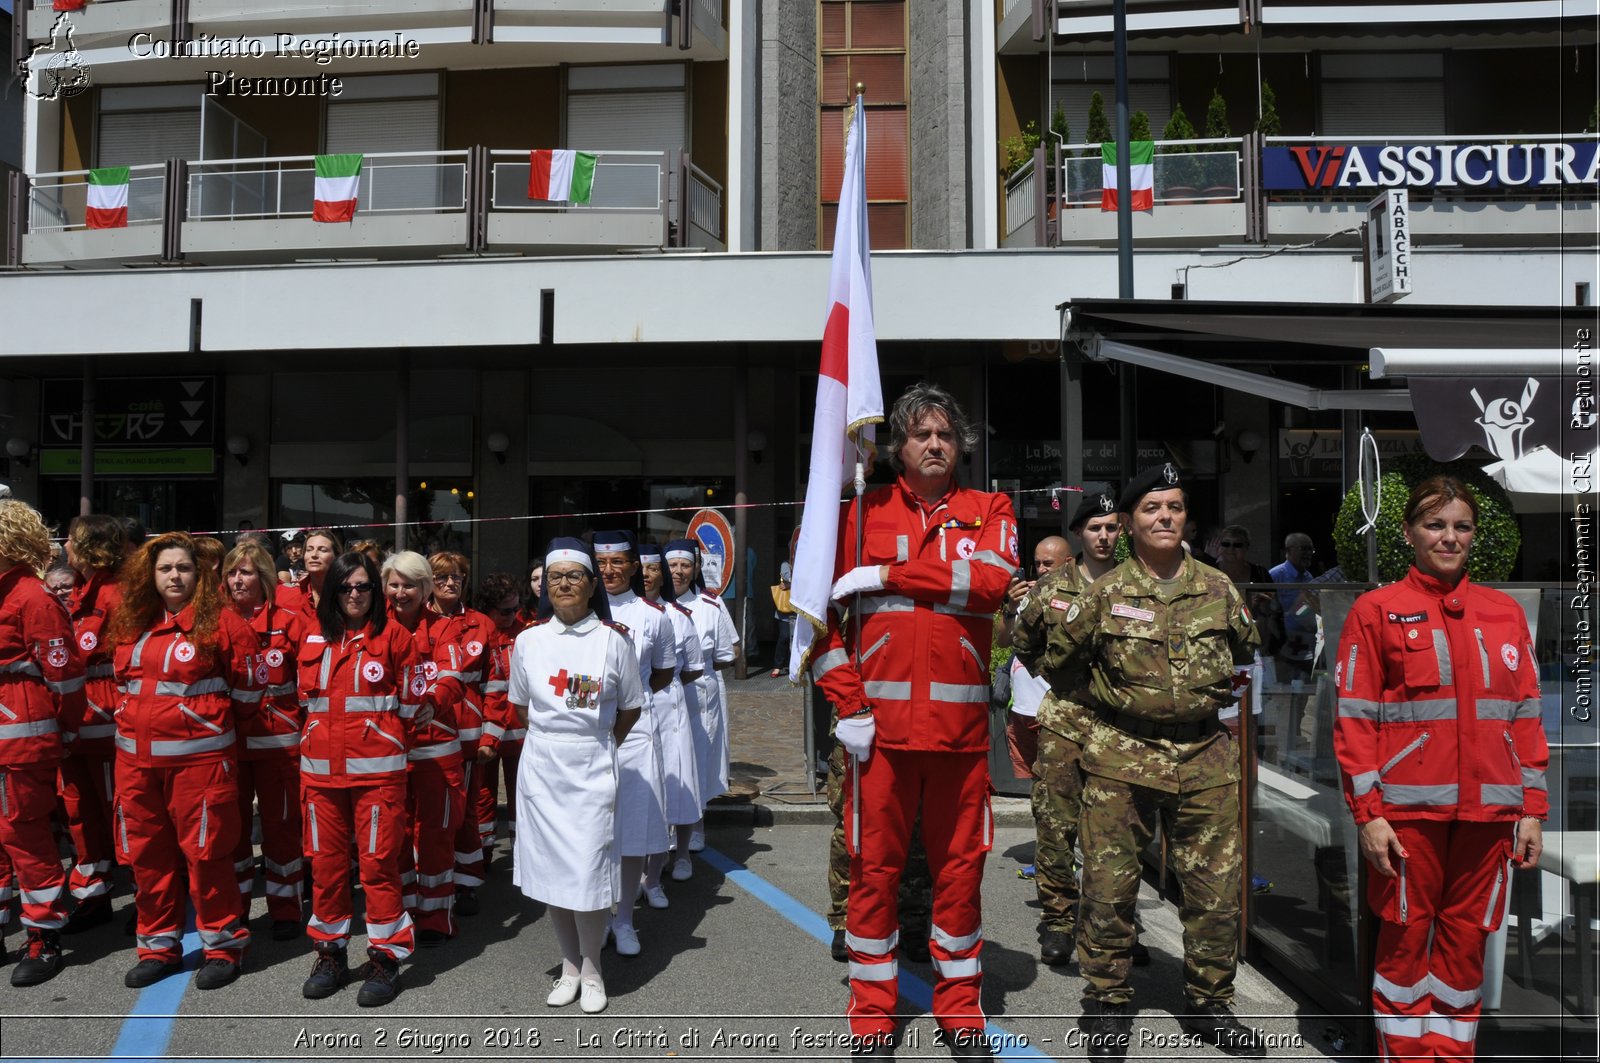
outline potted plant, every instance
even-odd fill
[[[1268,82],[1263,81],[1261,85],[1261,108],[1256,125],[1256,132],[1263,137],[1276,136],[1281,135],[1281,121],[1276,110],[1275,94]]]
[[[1197,198],[1197,183],[1200,169],[1199,160],[1189,157],[1197,150],[1195,145],[1169,143],[1176,141],[1193,140],[1198,135],[1179,102],[1163,131],[1162,159],[1158,166],[1162,173],[1157,180],[1157,185],[1165,189],[1164,198],[1169,201],[1191,201]]]
[[[1033,158],[1034,151],[1040,145],[1041,139],[1037,130],[1037,123],[1031,119],[1020,132],[1004,139],[1000,145],[1000,157],[1002,177],[1009,178]]]
[[[1227,104],[1219,88],[1215,88],[1207,107],[1204,135],[1206,139],[1228,139],[1232,137]],[[1231,175],[1225,175],[1220,172],[1212,172],[1204,175],[1199,182],[1203,187],[1202,196],[1209,200],[1225,202],[1233,200],[1238,193]],[[1220,156],[1212,156],[1206,163],[1213,161]],[[1203,163],[1202,168],[1210,168]]]

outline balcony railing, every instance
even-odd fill
[[[1008,241],[1016,237],[1019,232],[1034,222],[1036,215],[1036,183],[1035,160],[1031,159],[1022,164],[1005,182],[1005,235]]]
[[[314,207],[315,156],[289,156],[235,160],[209,160],[189,164],[188,197],[188,221],[206,221],[310,217]],[[359,215],[414,213],[436,214],[463,211],[467,203],[467,150],[426,153],[382,153],[365,155],[360,174],[357,199]]]
[[[686,217],[680,217],[680,228],[685,246],[722,248],[721,210],[722,204],[722,185],[692,163],[686,152],[682,159],[682,170],[686,178],[685,189]]]
[[[1153,163],[1153,197],[1155,203],[1238,201],[1242,196],[1242,146],[1240,138],[1156,142]],[[1064,205],[1068,207],[1098,206],[1101,200],[1103,180],[1102,145],[1095,143],[1066,146]]]
[[[644,151],[595,151],[596,163],[590,201],[585,204],[530,199],[528,194],[531,164],[527,150],[491,150],[492,165],[490,209],[497,211],[591,212],[660,212],[663,208],[662,174],[668,165],[668,153]]]
[[[81,231],[87,229],[86,218],[89,170],[76,170],[37,174],[30,181],[28,201],[28,231],[36,233]],[[165,163],[130,167],[128,202],[128,227],[162,224],[165,198]]]

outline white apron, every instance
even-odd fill
[[[705,673],[696,682],[701,709],[695,734],[702,806],[727,791],[729,780],[729,749],[726,721],[725,683],[715,664],[732,662],[738,637],[722,603],[710,595],[702,594],[695,597],[690,607],[702,649]]]
[[[668,605],[667,614],[677,638],[677,661],[671,686],[656,695],[653,703],[662,752],[663,777],[668,822],[675,826],[689,825],[700,820],[702,805],[700,794],[694,732],[690,722],[690,713],[699,714],[699,700],[692,680],[686,687],[681,678],[681,671],[698,671],[703,665],[700,644],[691,616],[677,605]]]
[[[622,897],[619,854],[614,839],[617,769],[612,731],[618,711],[639,706],[642,700],[636,664],[627,638],[592,615],[569,627],[552,618],[519,634],[512,651],[507,697],[513,704],[527,707],[529,720],[517,781],[517,821],[513,882],[527,897],[555,906],[580,911],[611,909]]]
[[[670,843],[658,717],[667,692],[652,694],[648,686],[652,669],[674,667],[676,658],[673,630],[663,608],[640,598],[630,590],[621,595],[610,595],[611,617],[628,628],[645,702],[644,710],[618,751],[618,789],[615,837],[620,856],[640,857],[668,851]]]

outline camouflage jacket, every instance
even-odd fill
[[[1087,588],[1051,631],[1040,665],[1046,675],[1069,674],[1074,667],[1088,667],[1086,705],[1091,711],[1103,707],[1132,716],[1164,722],[1186,722],[1213,718],[1230,699],[1234,665],[1251,661],[1260,644],[1255,624],[1236,589],[1224,573],[1185,557],[1173,599],[1164,603],[1158,595],[1159,584],[1135,557]],[[1089,773],[1170,792],[1187,792],[1239,781],[1238,754],[1229,735],[1220,731],[1190,742],[1135,737],[1094,718],[1085,745],[1083,767]]]
[[[1023,601],[1018,613],[1012,636],[1013,653],[1031,673],[1046,680],[1051,688],[1041,703],[1038,713],[1038,725],[1080,745],[1087,740],[1092,717],[1083,709],[1081,702],[1088,679],[1087,669],[1076,663],[1070,670],[1052,673],[1041,670],[1041,659],[1047,647],[1051,632],[1089,584],[1084,572],[1073,560],[1069,559],[1038,580]]]

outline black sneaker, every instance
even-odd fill
[[[205,962],[196,973],[195,985],[198,990],[206,991],[220,988],[232,983],[239,977],[241,964],[226,959],[214,958]]]
[[[830,949],[832,959],[840,963],[848,961],[848,952],[846,942],[846,932],[842,927],[833,931]]]
[[[1079,1024],[1085,1035],[1083,1045],[1089,1058],[1096,1059],[1122,1060],[1126,1058],[1131,1039],[1132,1023],[1135,1011],[1131,1004],[1095,1003],[1086,1001],[1093,1009],[1086,1011]]]
[[[137,989],[146,987],[182,970],[182,962],[177,960],[168,962],[153,958],[148,958],[138,962],[135,967],[128,971],[124,979],[125,986]]]
[[[275,941],[290,941],[299,938],[303,931],[302,923],[295,920],[273,920],[270,929],[270,938]]]
[[[104,924],[110,922],[113,916],[111,904],[108,897],[103,895],[83,901],[79,904],[60,929],[62,935],[74,935]]]
[[[27,943],[11,975],[11,984],[16,987],[27,987],[41,984],[50,980],[60,971],[63,961],[58,931],[29,929]]]
[[[1151,962],[1151,955],[1148,949],[1141,941],[1136,938],[1131,947],[1130,951],[1131,965],[1137,967],[1149,966]]]
[[[1185,1031],[1203,1038],[1208,1043],[1229,1055],[1251,1058],[1265,1058],[1266,1044],[1260,1032],[1240,1023],[1227,1004],[1218,1003],[1200,1004],[1190,1003],[1186,1012],[1179,1016],[1180,1024]]]
[[[1041,962],[1048,966],[1060,966],[1069,963],[1073,957],[1075,949],[1074,935],[1071,931],[1050,930],[1045,933],[1040,946],[1040,954]]]
[[[360,1007],[378,1007],[390,1003],[398,994],[398,962],[384,957],[374,956],[361,969],[360,973],[364,980],[358,995],[357,1002]]]
[[[430,928],[421,928],[416,933],[416,941],[418,946],[422,948],[434,948],[442,946],[448,941],[448,937],[444,932]]]
[[[462,887],[457,889],[453,910],[455,914],[466,916],[475,916],[481,911],[475,888],[471,887]]]
[[[347,954],[344,948],[326,948],[318,947],[314,954],[314,964],[310,975],[302,987],[302,995],[307,999],[322,999],[332,995],[349,980]]]

